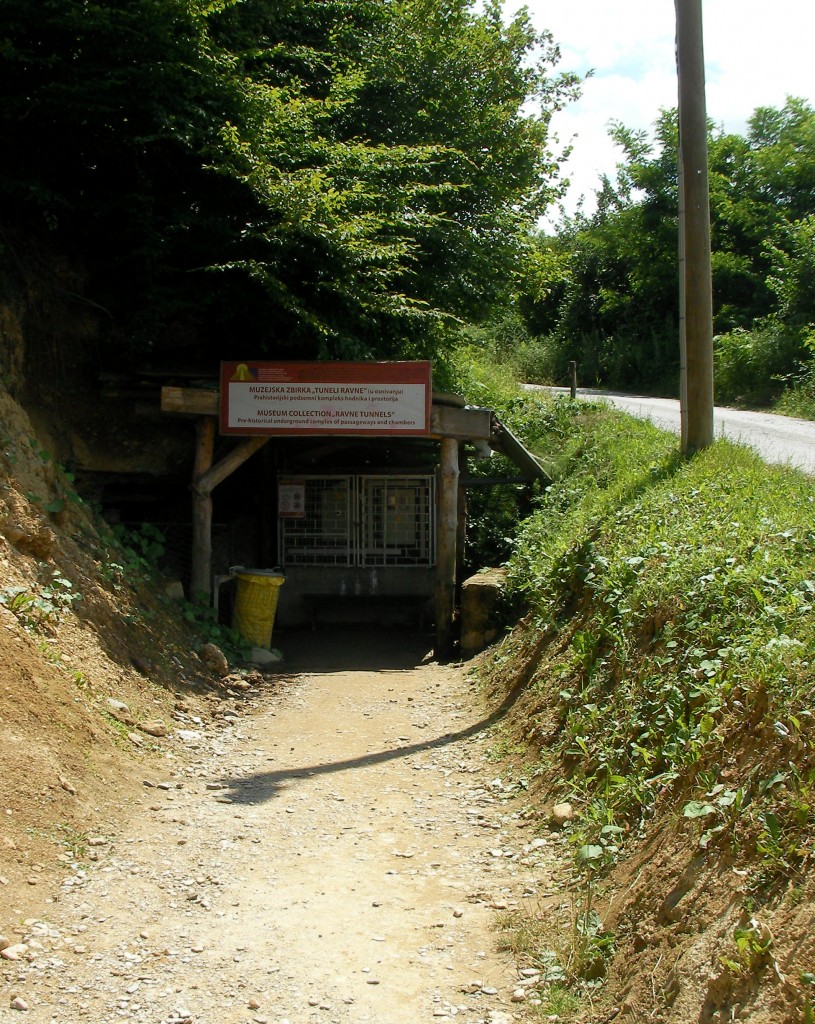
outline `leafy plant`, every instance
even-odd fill
[[[719,784],[706,794],[705,801],[693,800],[684,805],[683,816],[689,819],[713,819],[713,823],[706,827],[699,840],[699,847],[706,850],[713,840],[725,833],[729,832],[733,845],[737,844],[739,830],[744,812],[750,801],[750,796],[744,788],[733,790]]]
[[[21,586],[17,586],[0,589],[0,602],[16,615],[25,628],[31,630],[40,630],[59,620],[62,613],[82,598],[74,589],[70,580],[55,571],[45,582],[37,585],[32,589]]]
[[[615,935],[604,928],[602,920],[594,905],[596,879],[598,872],[607,866],[616,851],[616,846],[609,842],[609,837],[618,835],[620,830],[613,826],[606,826],[601,835],[602,842],[595,844],[584,844],[579,847],[575,859],[582,876],[582,902],[573,915],[573,941],[567,963],[567,971],[574,978],[586,981],[596,981],[604,976],[607,960],[613,955],[615,944]]]
[[[734,929],[733,938],[735,949],[735,955],[721,957],[721,963],[733,973],[740,976],[753,973],[766,963],[773,944],[773,938],[768,928],[755,918],[751,918],[747,923],[738,926]]]
[[[143,523],[135,527],[127,526],[123,524],[114,524],[113,534],[121,549],[127,556],[126,570],[143,573],[150,573],[158,568],[160,561],[166,550],[166,538],[160,529],[150,523]]]
[[[64,823],[56,826],[61,834],[61,842],[71,854],[73,859],[77,861],[84,860],[87,856],[89,845],[89,839],[87,833],[79,831],[69,824]]]
[[[243,661],[247,659],[250,652],[249,647],[239,632],[231,627],[218,622],[216,610],[210,606],[186,601],[173,603],[180,606],[182,617],[196,629],[203,641],[208,641],[221,648],[231,661]]]

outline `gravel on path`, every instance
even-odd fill
[[[13,941],[23,944],[18,959],[0,960],[4,991],[3,1016],[47,1024],[136,1024],[364,1024],[412,1024],[447,1019],[501,1024],[522,1019],[539,979],[496,949],[499,916],[548,895],[557,885],[554,843],[531,833],[523,786],[500,777],[500,767],[488,760],[491,721],[463,667],[433,663],[426,638],[391,631],[293,633],[279,641],[286,654],[285,672],[246,692],[222,699],[213,720],[181,721],[167,742],[164,770],[144,778],[143,798],[117,836],[89,836],[51,902],[47,917],[22,920]]]

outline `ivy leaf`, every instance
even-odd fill
[[[702,818],[716,813],[716,807],[709,803],[702,801],[694,800],[687,803],[683,809],[683,816],[690,819]]]

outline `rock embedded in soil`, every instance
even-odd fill
[[[157,720],[152,720],[142,723],[140,723],[138,727],[140,730],[148,735],[159,738],[168,736],[168,728],[164,723]]]
[[[554,805],[551,812],[550,821],[551,825],[557,829],[562,829],[566,823],[574,819],[575,813],[573,805],[567,802],[562,802]]]
[[[28,945],[21,943],[15,944],[7,944],[4,948],[0,949],[0,957],[9,960],[20,960],[28,950]]]
[[[223,652],[214,643],[207,643],[202,646],[198,653],[200,659],[207,667],[218,675],[225,678],[229,673],[229,664],[227,659]]]

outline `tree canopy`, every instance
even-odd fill
[[[651,135],[614,124],[610,132],[624,154],[614,177],[604,177],[598,190],[596,212],[565,218],[554,237],[539,236],[519,304],[531,333],[544,337],[552,375],[560,376],[571,358],[581,363],[581,379],[628,387],[668,387],[678,381],[678,205],[677,172],[678,128],[676,111],[663,111]],[[715,334],[721,351],[760,326],[769,356],[755,371],[765,381],[794,372],[806,354],[809,325],[815,323],[815,249],[815,112],[804,100],[790,98],[781,109],[758,108],[750,119],[745,137],[709,126],[709,166]],[[733,398],[725,373],[719,375],[720,391]]]
[[[576,79],[554,71],[560,54],[549,36],[536,36],[524,12],[505,24],[497,0],[476,9],[467,0],[127,0],[0,0],[0,127],[6,144],[0,179],[6,239],[43,235],[82,264],[87,297],[108,310],[118,351],[179,347],[185,337],[199,354],[216,359],[239,350],[276,356],[362,358],[431,353],[439,345],[444,325],[455,317],[481,317],[501,299],[518,266],[534,221],[558,192],[558,162],[547,141],[550,113],[575,94]]]

